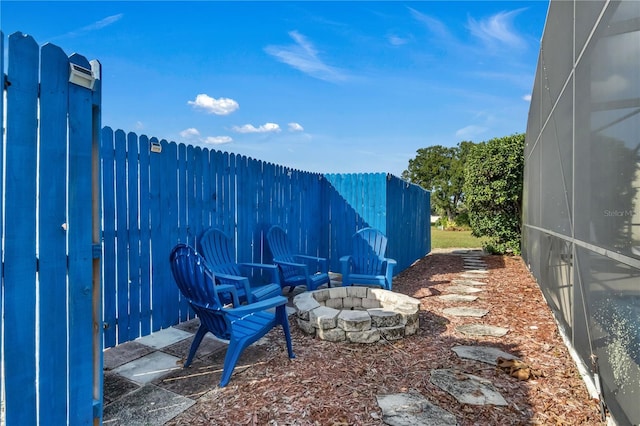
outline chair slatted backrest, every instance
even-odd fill
[[[181,292],[202,322],[206,323],[208,329],[219,338],[230,339],[230,326],[225,317],[220,298],[216,289],[214,273],[209,269],[203,258],[191,247],[185,244],[178,244],[172,251],[170,257],[171,270],[175,281]]]
[[[291,249],[287,235],[284,229],[274,224],[268,231],[266,236],[267,242],[271,251],[274,261],[288,262],[295,263],[297,262]],[[298,275],[299,273],[298,269],[291,267],[280,265],[285,281],[290,277]]]
[[[372,228],[364,228],[353,235],[352,244],[353,242],[353,253],[352,258],[353,260],[354,272],[359,274],[378,275],[382,273],[383,264],[385,257],[387,242],[386,236],[376,229]]]
[[[286,232],[279,226],[272,226],[267,233],[267,240],[274,259],[289,262],[295,262]]]
[[[240,271],[235,259],[233,242],[226,234],[219,229],[215,228],[210,228],[203,233],[199,239],[199,251],[207,261],[212,270],[217,273],[240,276]]]

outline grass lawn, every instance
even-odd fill
[[[431,245],[432,249],[439,248],[482,248],[482,240],[478,238],[471,236],[471,231],[451,231],[441,230],[435,227],[431,227]]]

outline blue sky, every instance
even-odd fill
[[[78,53],[101,62],[103,69],[103,126],[244,155],[302,170],[323,173],[386,172],[399,176],[420,148],[437,145],[453,146],[464,140],[479,142],[524,131],[548,1],[296,2],[147,1],[35,2],[1,0],[0,21],[5,37],[16,31],[32,35],[39,44],[50,42],[59,46],[68,54]]]

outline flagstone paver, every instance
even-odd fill
[[[472,279],[482,279],[487,278],[484,273],[475,273],[470,271],[466,271],[466,272],[459,275],[459,277],[463,278]]]
[[[447,294],[445,295],[441,295],[437,297],[441,300],[442,300],[450,302],[472,302],[478,299],[478,296],[467,295],[455,294]]]
[[[161,425],[193,405],[195,401],[183,396],[150,384],[148,384],[105,407],[103,414],[103,424],[134,425]]]
[[[473,286],[484,286],[487,284],[484,282],[470,279],[458,280],[454,280],[456,279],[452,280],[452,284],[458,285]]]
[[[449,393],[461,403],[473,405],[486,405],[488,404],[506,407],[507,403],[503,396],[500,394],[489,380],[453,369],[440,369],[431,371],[430,382]]]
[[[497,365],[497,358],[500,357],[504,359],[520,359],[513,355],[494,347],[457,345],[451,349],[461,358],[476,360],[482,362],[493,365]]]
[[[480,268],[476,266],[470,265],[464,265],[463,268],[467,271],[465,272],[478,273],[488,273],[488,270],[486,269]]]
[[[449,315],[461,317],[475,317],[479,318],[485,316],[490,311],[487,309],[483,309],[463,307],[454,307],[450,308],[447,308],[443,310],[444,315]]]
[[[489,267],[488,266],[487,264],[482,262],[483,263],[473,262],[474,263],[469,262],[465,262],[463,265],[465,269],[474,269],[485,270]]]
[[[450,285],[450,286],[446,288],[446,291],[451,293],[466,294],[471,294],[484,291],[485,290],[481,289],[472,286],[458,285]]]
[[[397,426],[411,426],[420,425],[443,426],[452,426],[457,425],[457,421],[454,415],[438,406],[431,403],[418,392],[413,392],[409,393],[404,393],[381,395],[376,396],[378,404],[382,411],[383,415],[383,422],[388,425]]]
[[[483,263],[469,263],[465,262],[463,265],[466,270],[472,270],[476,269],[481,270],[487,270],[488,266],[487,264]]]
[[[466,335],[477,336],[484,336],[501,337],[506,335],[509,330],[506,328],[501,327],[482,324],[468,324],[466,325],[461,325],[456,327],[456,330]]]

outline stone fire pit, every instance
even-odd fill
[[[332,341],[347,341],[357,343],[374,343],[381,339],[396,340],[416,333],[419,326],[419,300],[399,293],[376,288],[351,286],[349,287],[337,287],[302,293],[294,297],[293,303],[297,311],[296,315],[297,323],[302,330],[323,340]]]

